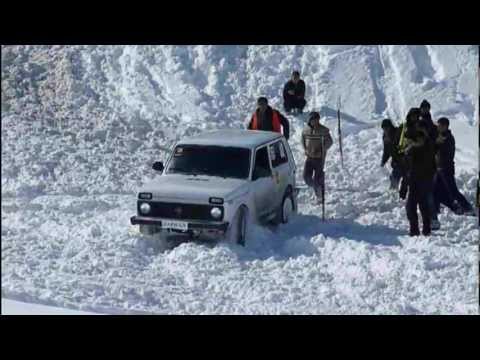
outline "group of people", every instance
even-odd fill
[[[434,123],[430,112],[431,106],[427,100],[423,100],[419,108],[411,108],[406,117],[406,121],[397,128],[390,119],[383,120],[381,126],[383,130],[383,153],[381,161],[382,168],[391,159],[390,187],[399,193],[401,199],[406,200],[406,211],[410,226],[409,235],[414,236],[420,235],[418,207],[422,218],[422,235],[430,235],[432,230],[438,230],[440,226],[438,216],[442,204],[458,215],[475,215],[473,207],[458,189],[455,180],[455,139],[450,129],[449,118],[441,117]],[[311,111],[301,137],[301,142],[306,156],[303,175],[306,185],[312,187],[319,200],[323,200],[325,158],[328,150],[334,143],[328,128],[320,124],[320,113]],[[280,132],[289,140],[290,126],[287,118],[278,111],[269,106],[267,98],[261,96],[257,101],[257,107],[248,124],[247,129]],[[299,71],[294,71],[290,79],[285,85],[283,90],[284,108],[287,113],[302,113],[306,104],[305,95],[305,82],[301,79]]]
[[[324,185],[324,167],[327,150],[332,146],[333,141],[328,128],[320,124],[320,114],[317,112],[311,112],[308,117],[307,124],[302,133],[302,143],[306,157],[303,175],[305,183],[310,187],[312,187],[318,199],[322,201]],[[277,110],[268,105],[268,99],[264,97],[260,97],[257,101],[257,107],[248,124],[247,128],[251,130],[258,130],[279,132],[283,134],[288,141],[290,130],[288,119]],[[305,95],[305,82],[301,79],[299,71],[294,71],[291,78],[285,85],[283,90],[284,108],[287,113],[302,113],[306,104]]]
[[[419,208],[422,219],[422,235],[430,235],[432,230],[440,229],[439,216],[441,203],[458,215],[475,215],[473,207],[457,188],[455,177],[455,140],[450,128],[449,118],[443,117],[439,118],[434,124],[430,111],[431,107],[427,100],[423,100],[419,108],[411,108],[408,113],[405,122],[397,128],[390,119],[383,120],[381,126],[383,130],[383,142],[384,146],[381,164],[382,168],[390,158],[392,170],[390,177],[390,189],[399,190],[400,198],[406,199],[406,211],[410,226],[410,236],[419,236],[420,232],[417,209]]]

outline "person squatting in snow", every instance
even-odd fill
[[[324,167],[327,151],[332,146],[333,141],[328,128],[320,124],[320,116],[318,112],[312,112],[309,116],[309,120],[302,133],[301,141],[306,157],[303,175],[306,185],[313,188],[317,198],[321,198],[324,185]]]
[[[252,116],[250,121],[247,127],[250,130],[259,130],[276,132],[281,133],[283,127],[283,134],[288,141],[289,137],[289,129],[290,129],[288,120],[277,110],[269,106],[267,98],[263,97],[259,97],[257,101],[257,108]]]
[[[304,108],[306,104],[305,95],[305,83],[300,77],[300,73],[297,71],[293,71],[291,78],[284,86],[283,92],[284,106],[286,113],[295,112],[302,113]]]

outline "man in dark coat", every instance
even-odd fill
[[[426,236],[430,235],[431,231],[431,223],[430,210],[428,202],[428,195],[432,188],[432,184],[435,171],[434,162],[434,145],[428,134],[427,124],[423,121],[418,121],[415,125],[415,130],[409,134],[409,141],[404,153],[408,158],[408,162],[409,166],[407,171],[408,187],[408,193],[406,207],[406,211],[410,226],[410,236],[416,236],[420,235],[418,219],[417,206],[419,206],[423,222],[422,234]]]
[[[391,162],[392,172],[390,176],[390,188],[396,190],[402,177],[403,177],[404,171],[401,160],[401,158],[398,152],[398,146],[400,135],[400,129],[394,126],[390,119],[384,119],[381,125],[383,132],[383,151],[381,163],[381,167],[384,167],[387,162],[391,157]]]
[[[283,90],[284,106],[285,112],[289,113],[296,110],[301,114],[306,104],[305,95],[305,82],[300,78],[300,74],[298,71],[294,71],[291,78],[285,85]]]
[[[430,103],[426,100],[423,100],[420,106],[420,115],[419,119],[424,120],[427,126],[428,133],[432,140],[435,141],[437,137],[438,133],[438,130],[432,119],[431,113],[430,111],[431,107]]]
[[[287,119],[278,111],[274,109],[268,105],[268,100],[264,97],[260,97],[257,101],[257,108],[250,121],[247,128],[250,130],[259,130],[277,132],[282,133],[282,127],[283,129],[283,134],[288,141],[289,137],[289,123]]]
[[[459,192],[455,179],[455,167],[454,163],[455,149],[455,140],[449,128],[449,122],[448,118],[442,117],[437,121],[439,133],[436,142],[437,149],[435,157],[437,169],[434,180],[435,200],[436,211],[438,212],[440,208],[440,202],[459,215],[464,214],[475,215],[473,207],[463,195]]]

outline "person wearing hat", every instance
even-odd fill
[[[282,133],[282,127],[283,129],[283,134],[288,141],[289,137],[289,122],[279,111],[274,109],[268,105],[268,100],[264,97],[260,97],[257,101],[257,108],[252,116],[250,121],[247,127],[250,130],[257,130],[277,132]]]
[[[408,192],[406,206],[406,212],[410,225],[410,236],[416,236],[420,235],[417,209],[419,207],[423,223],[422,234],[426,236],[431,235],[431,210],[429,204],[429,195],[432,191],[433,187],[433,179],[435,172],[434,158],[435,154],[434,149],[434,145],[428,134],[428,127],[425,121],[419,119],[414,125],[408,144],[405,150],[405,155],[408,159],[407,163],[408,165],[406,177],[408,182]]]
[[[398,153],[397,147],[399,142],[400,133],[399,128],[395,127],[390,119],[384,119],[381,125],[383,132],[383,152],[381,162],[381,167],[384,167],[387,162],[391,157],[391,162],[392,172],[390,176],[390,189],[398,190],[397,189],[404,172],[402,165],[401,157]]]
[[[437,168],[434,180],[435,197],[435,208],[438,213],[440,209],[440,202],[459,215],[475,215],[473,207],[468,201],[460,192],[456,184],[455,177],[455,166],[454,162],[455,152],[455,140],[449,128],[449,118],[443,117],[437,121],[439,133],[436,143],[437,147],[435,158]]]
[[[291,78],[284,86],[283,92],[284,104],[284,108],[287,113],[289,113],[292,111],[297,111],[302,114],[304,108],[306,104],[305,95],[305,82],[300,78],[300,74],[298,71],[294,71]]]
[[[320,124],[320,116],[318,112],[310,112],[308,123],[302,132],[301,141],[306,157],[303,175],[306,185],[313,188],[317,197],[321,200],[323,185],[324,187],[324,167],[327,151],[332,146],[333,141],[328,128]]]

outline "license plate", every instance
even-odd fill
[[[161,223],[162,228],[167,229],[183,230],[184,231],[188,230],[188,224],[187,222],[175,221],[166,220],[162,220],[162,225]]]

